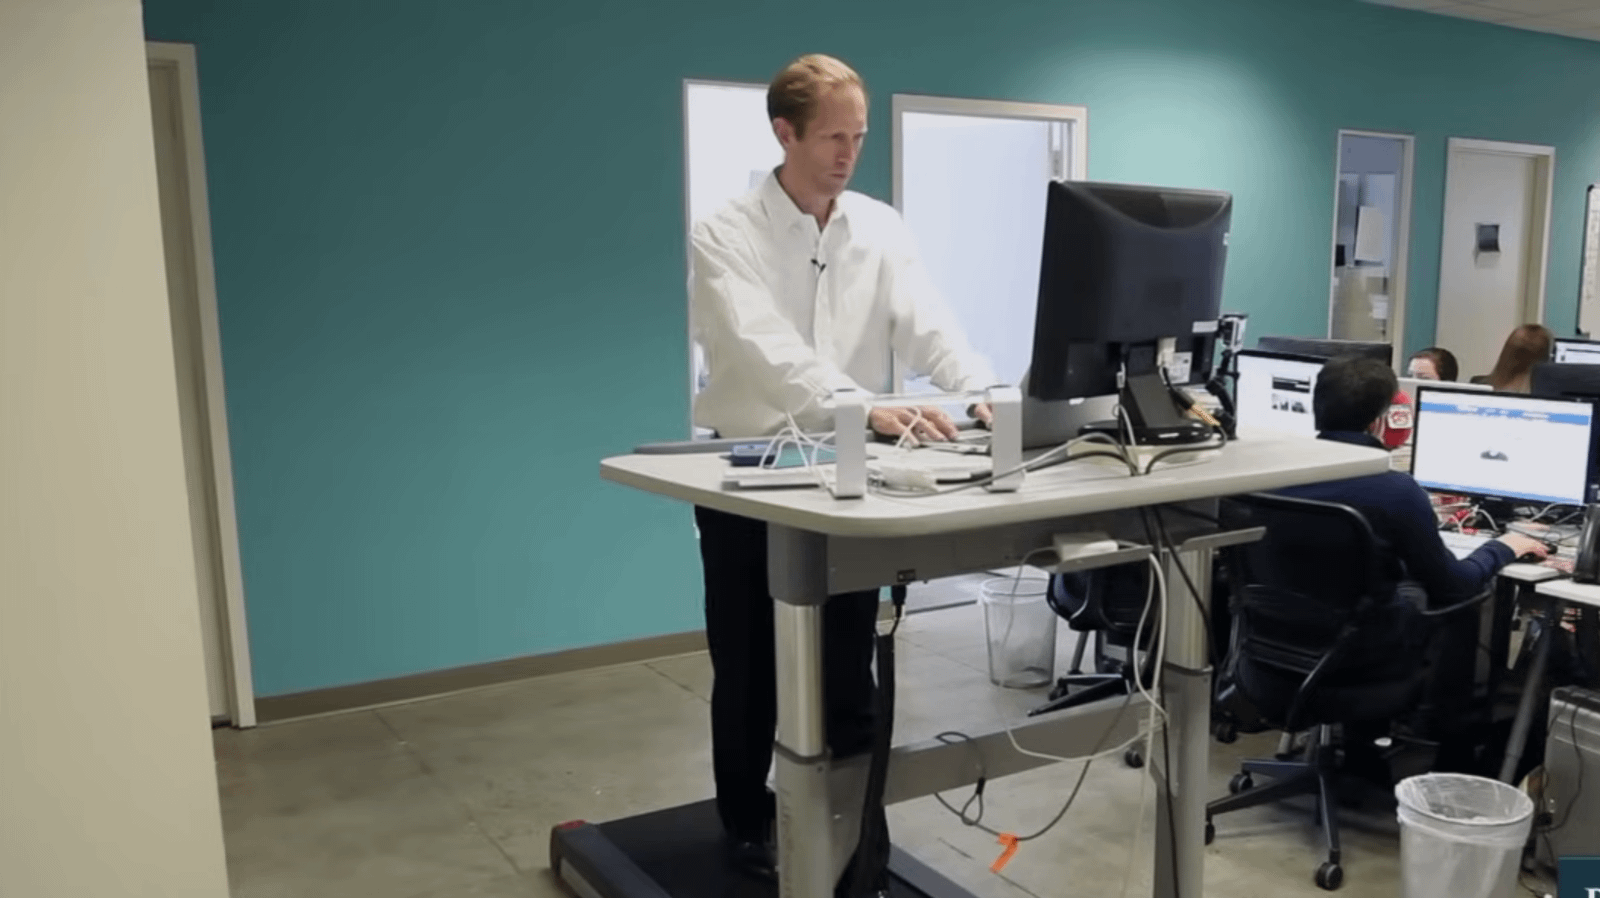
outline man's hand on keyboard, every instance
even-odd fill
[[[906,445],[917,446],[919,438],[931,441],[942,441],[955,439],[959,435],[959,430],[953,420],[940,408],[933,406],[924,406],[916,408],[875,408],[869,413],[868,423],[874,431],[885,436],[898,437],[910,430],[911,434],[906,440]]]
[[[1513,549],[1517,559],[1521,559],[1525,556],[1533,556],[1538,560],[1543,560],[1550,554],[1546,543],[1534,538],[1515,533],[1508,533],[1499,537],[1499,541]]]

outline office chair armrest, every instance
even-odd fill
[[[1425,619],[1434,619],[1477,607],[1488,601],[1492,595],[1492,589],[1486,589],[1470,599],[1439,608],[1424,608],[1421,613]]]

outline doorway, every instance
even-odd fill
[[[783,161],[783,151],[774,134],[766,109],[767,85],[686,79],[683,98],[685,178],[685,251],[692,257],[689,239],[694,223],[758,186]],[[690,434],[696,438],[710,437],[710,432],[693,425],[693,399],[702,387],[707,373],[703,353],[695,338],[691,306],[688,337],[689,355]]]
[[[195,52],[191,45],[147,43],[149,87],[178,398],[211,721],[249,728],[256,723],[243,597],[223,385],[209,219],[200,128]]]
[[[947,308],[974,348],[990,361],[1002,383],[1019,385],[1030,360],[1046,202],[1046,185],[1052,180],[1080,180],[1087,177],[1087,107],[897,94],[892,99],[894,154],[894,202],[912,233],[922,259]],[[933,387],[897,365],[896,382],[906,391],[929,392]]]
[[[1087,111],[1086,107],[898,94],[893,97],[893,202],[912,233],[922,261],[945,306],[977,352],[988,358],[1001,382],[1019,386],[1030,362],[1048,183],[1052,180],[1080,180],[1087,177]],[[983,580],[1005,573],[956,576],[909,587],[907,608],[918,611],[978,602]],[[926,378],[915,378],[897,361],[895,368],[896,388],[909,393],[939,392]],[[958,405],[946,408],[956,418],[964,417],[964,409]]]
[[[1546,146],[1450,138],[1447,168],[1435,344],[1449,349],[1458,357],[1463,377],[1488,374],[1508,333],[1521,324],[1543,321],[1554,149]]]
[[[1335,213],[1328,334],[1331,338],[1403,345],[1406,298],[1414,140],[1410,135],[1344,129],[1338,132]]]

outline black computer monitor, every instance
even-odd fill
[[[1595,365],[1600,364],[1600,342],[1592,340],[1576,338],[1557,338],[1553,344],[1553,361],[1562,364],[1580,364]]]
[[[1600,364],[1540,362],[1534,365],[1530,375],[1530,392],[1535,395],[1548,396],[1600,397]]]
[[[1347,355],[1355,355],[1380,361],[1386,365],[1392,365],[1393,349],[1389,343],[1361,341],[1280,336],[1264,336],[1258,339],[1257,348],[1266,351],[1316,357],[1325,360]]]
[[[1167,373],[1158,367],[1164,341],[1171,340],[1176,364],[1189,361],[1189,382],[1209,376],[1218,318],[1232,200],[1229,193],[1090,182],[1049,182],[1028,395],[1045,401],[1082,399],[1115,394],[1130,419],[1136,442],[1153,444],[1204,441],[1211,435],[1206,427],[1183,416],[1172,399]]]
[[[1315,357],[1244,349],[1235,356],[1237,371],[1234,409],[1240,433],[1265,432],[1297,436],[1316,437],[1318,431],[1315,425],[1313,398],[1316,382],[1325,361]]]

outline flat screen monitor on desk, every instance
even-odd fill
[[[1534,395],[1556,396],[1600,397],[1600,364],[1582,363],[1559,363],[1541,362],[1534,365],[1530,375],[1530,390]]]
[[[1171,397],[1168,371],[1160,367],[1163,347],[1189,360],[1189,377],[1172,378],[1176,383],[1203,381],[1211,370],[1232,202],[1228,193],[1101,183],[1051,181],[1047,188],[1047,204],[1033,347],[1027,385],[1028,397],[1071,414],[1066,402],[1115,395],[1129,418],[1136,442],[1150,444],[1206,442],[1211,436],[1208,427],[1181,415]]]
[[[1600,365],[1600,342],[1573,338],[1563,338],[1554,340],[1553,361],[1560,364]]]
[[[1418,390],[1424,387],[1443,388],[1458,390],[1481,392],[1493,392],[1493,387],[1487,384],[1478,384],[1407,377],[1399,377],[1398,382],[1400,390],[1414,399]]]
[[[1535,397],[1516,394],[1473,392],[1423,387],[1417,396],[1411,474],[1427,490],[1495,500],[1580,505],[1591,499],[1595,477],[1595,399]]]
[[[1312,393],[1324,361],[1307,356],[1244,349],[1236,355],[1238,374],[1235,402],[1235,412],[1240,433],[1263,432],[1313,437],[1317,434],[1312,407]]]
[[[1264,336],[1258,339],[1257,349],[1265,351],[1309,356],[1325,360],[1345,355],[1355,355],[1380,361],[1386,365],[1392,365],[1393,348],[1389,343],[1329,339],[1275,336]]]

